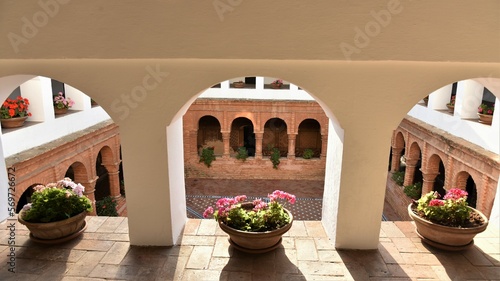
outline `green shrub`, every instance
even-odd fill
[[[421,197],[422,187],[422,183],[420,182],[418,182],[411,185],[404,186],[404,193],[409,197],[413,199],[418,199]]]
[[[279,164],[280,164],[280,159],[279,161],[281,154],[280,156],[280,152],[278,148],[272,148],[271,155],[270,154],[270,159],[273,164],[273,168],[276,169],[277,169]]]
[[[211,167],[212,160],[213,161],[215,161],[214,149],[212,148],[203,148],[200,158],[200,161],[198,162],[203,162],[207,167]]]
[[[394,173],[393,172],[392,178],[396,183],[397,185],[402,186],[404,182],[405,172],[403,171],[399,171]]]
[[[109,216],[114,217],[118,216],[118,211],[117,213],[116,206],[117,208],[116,200],[108,196],[108,197],[103,198],[102,200],[96,201],[96,211],[98,216]]]
[[[236,159],[238,159],[244,161],[248,158],[248,152],[246,148],[244,147],[239,147],[236,155]]]
[[[312,149],[307,148],[307,149],[304,150],[303,153],[302,157],[305,159],[311,159],[313,157],[314,153]]]

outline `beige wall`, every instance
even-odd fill
[[[168,157],[167,142],[175,142],[177,136],[167,136],[166,126],[181,115],[192,98],[211,85],[230,78],[253,75],[279,77],[298,85],[318,99],[329,117],[344,129],[344,147],[338,209],[324,216],[324,224],[336,223],[330,234],[339,248],[377,248],[387,169],[387,159],[392,131],[414,104],[429,93],[454,81],[479,77],[500,77],[500,38],[498,34],[500,1],[401,1],[398,6],[392,1],[353,2],[349,1],[290,2],[286,1],[229,1],[236,5],[220,18],[211,1],[74,1],[58,5],[58,11],[47,17],[47,25],[40,23],[35,32],[23,34],[23,17],[33,22],[33,14],[43,18],[40,4],[1,0],[0,8],[0,77],[19,74],[43,75],[65,82],[94,98],[110,115],[119,126],[122,141],[131,244],[140,245],[168,245],[174,243],[185,218],[170,215],[182,206],[183,185],[177,179],[182,173],[166,173],[171,165],[181,165],[182,161]],[[343,43],[354,45],[355,28],[369,26],[375,20],[370,13],[383,10],[400,11],[392,14],[391,20],[375,35],[347,60],[339,46]],[[21,38],[16,50],[8,36],[12,32]],[[171,206],[172,198],[178,198],[179,205]],[[0,99],[7,98],[2,91]]]

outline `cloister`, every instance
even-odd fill
[[[210,1],[202,3],[159,1],[123,4],[119,1],[98,1],[70,2],[53,0],[50,14],[36,2],[2,2],[1,7],[4,12],[0,33],[8,35],[0,43],[0,100],[4,99],[19,85],[39,75],[53,78],[73,86],[97,101],[119,127],[127,192],[129,245],[165,246],[176,244],[186,223],[184,181],[183,115],[200,93],[218,83],[232,78],[249,76],[276,77],[290,81],[311,94],[328,117],[328,128],[321,127],[322,132],[328,132],[325,162],[325,183],[321,226],[338,249],[376,249],[379,245],[382,209],[387,171],[386,163],[388,148],[394,129],[413,106],[428,94],[455,81],[478,79],[499,98],[500,66],[497,1],[486,1],[456,4],[453,0],[436,3],[381,1],[353,5],[349,2],[293,3],[286,1],[233,2],[226,11],[216,10]],[[473,170],[452,169],[454,183],[468,178],[455,173],[463,170],[474,177],[477,185],[491,186],[490,178],[479,181]],[[0,219],[7,219],[6,198],[0,197]],[[436,160],[430,160],[424,173],[435,173]],[[474,22],[443,19],[443,12],[460,19],[469,18]],[[418,143],[405,139],[406,150],[413,151]],[[386,15],[384,25],[377,22],[381,14]],[[222,123],[223,132],[228,133],[229,124]],[[419,144],[425,160],[427,150]],[[436,151],[436,156],[443,160],[443,152]],[[432,179],[428,177],[426,186],[428,190]],[[279,17],[269,11],[281,11]],[[2,186],[8,181],[3,175]],[[400,140],[395,147],[402,148]]]

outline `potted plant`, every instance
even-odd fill
[[[278,169],[278,165],[280,164],[280,159],[281,155],[279,149],[277,148],[272,148],[270,157],[271,163],[272,161],[273,167],[274,169]]]
[[[240,80],[241,81],[233,82],[233,87],[236,88],[244,88],[245,86],[245,82]]]
[[[275,80],[271,83],[271,88],[276,89],[280,89],[283,85],[283,80],[279,79]]]
[[[19,96],[15,99],[11,99],[7,98],[2,105],[0,109],[1,119],[1,126],[4,128],[14,128],[22,126],[26,120],[32,114],[28,112],[29,103],[29,99]]]
[[[423,242],[440,249],[449,250],[463,250],[473,245],[473,239],[475,235],[485,230],[488,224],[488,220],[485,215],[467,204],[467,192],[457,188],[451,188],[442,199],[437,199],[441,196],[436,192],[430,192],[422,196],[419,200],[414,202],[408,206],[408,212],[410,216],[415,222],[417,233]]]
[[[86,226],[85,218],[88,212],[92,212],[92,202],[83,194],[84,188],[81,184],[77,184],[67,177],[55,183],[51,183],[34,187],[34,191],[31,197],[31,203],[24,205],[18,216],[18,221],[30,230],[30,238],[38,242],[45,243],[58,243],[63,242],[78,236],[83,232]]]
[[[482,123],[487,124],[491,124],[492,122],[493,115],[494,111],[494,105],[492,106],[491,107],[484,103],[483,103],[478,107],[478,111],[479,121]]]
[[[452,113],[454,112],[455,101],[456,97],[454,94],[451,98],[450,102],[446,104],[448,105],[446,105],[447,107],[449,112]]]
[[[74,101],[69,98],[65,98],[62,92],[59,92],[57,96],[54,97],[54,110],[56,115],[64,114],[67,113],[68,109],[72,107],[74,105]]]
[[[233,198],[222,198],[217,201],[214,208],[210,206],[206,209],[203,215],[206,219],[213,215],[213,216],[223,231],[229,234],[230,242],[232,246],[239,250],[249,253],[264,253],[273,250],[281,244],[282,235],[288,231],[291,227],[293,222],[293,217],[290,211],[286,209],[280,200],[286,203],[294,204],[296,200],[296,196],[279,190],[277,190],[268,195],[269,202],[267,203],[261,199],[256,199],[252,202],[246,202],[247,198],[245,195],[240,195]]]
[[[239,147],[236,155],[236,159],[242,160],[244,163],[248,157],[248,152],[246,148],[247,147]]]
[[[302,156],[305,159],[311,159],[314,155],[314,151],[312,149],[308,148],[307,148],[305,149],[304,150]]]
[[[202,162],[209,168],[211,167],[211,163],[216,160],[216,158],[214,154],[214,147],[205,147],[207,148],[203,148],[201,153],[199,162],[201,163]]]

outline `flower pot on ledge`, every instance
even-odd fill
[[[16,117],[4,119],[0,119],[2,128],[17,128],[23,126],[28,116],[23,116],[25,117]]]
[[[85,219],[87,212],[85,211],[79,214],[64,220],[46,223],[36,223],[28,222],[22,219],[24,211],[21,211],[18,216],[18,221],[30,230],[30,239],[36,242],[47,244],[55,244],[64,242],[75,238],[82,234],[86,228],[86,223]]]
[[[68,112],[68,108],[60,108],[54,107],[55,116],[56,115],[62,115],[67,113]]]
[[[282,235],[286,233],[291,227],[293,223],[293,216],[289,210],[284,209],[290,218],[290,222],[281,228],[275,230],[263,232],[251,232],[238,230],[228,226],[220,221],[218,223],[220,228],[229,235],[229,242],[236,249],[246,253],[256,254],[265,253],[273,250],[280,246],[282,241]]]
[[[479,122],[483,124],[490,125],[491,125],[492,121],[493,115],[482,114],[478,113],[479,118]]]
[[[454,105],[448,105],[447,103],[446,107],[447,106],[449,114],[450,113],[454,113]]]
[[[281,88],[283,84],[273,83],[270,84],[272,89],[279,89]]]
[[[488,220],[484,214],[473,208],[469,207],[473,213],[474,211],[481,216],[484,222],[481,226],[467,228],[455,227],[451,227],[438,224],[425,219],[414,213],[413,208],[413,203],[408,205],[408,213],[410,217],[415,223],[417,235],[421,238],[423,242],[436,248],[451,251],[457,251],[464,250],[470,247],[474,244],[473,239],[477,234],[483,232],[486,228],[488,224]]]

